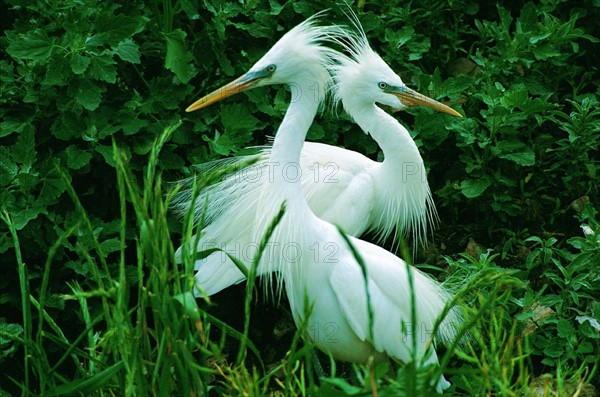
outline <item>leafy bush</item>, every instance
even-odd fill
[[[272,371],[240,365],[245,360],[227,360],[225,353],[247,342],[256,355],[269,342],[249,341],[247,332],[230,327],[203,306],[199,309],[187,299],[191,270],[173,265],[172,252],[185,228],[167,214],[168,196],[163,183],[191,175],[190,165],[242,152],[244,147],[264,143],[274,131],[287,106],[287,92],[258,90],[187,116],[182,111],[193,100],[244,72],[287,30],[315,12],[331,6],[330,20],[345,23],[343,8],[318,0],[281,3],[274,1],[223,2],[215,0],[159,0],[115,3],[64,0],[51,3],[10,0],[3,3],[0,116],[0,199],[3,221],[0,225],[0,307],[0,363],[3,388],[24,394],[113,392],[119,394],[148,393],[239,393],[246,388],[260,394],[304,395],[342,389],[349,395],[370,390],[369,375],[359,371],[359,387],[335,375],[316,385],[305,350],[293,351]],[[425,2],[360,1],[357,10],[371,44],[410,86],[426,95],[460,105],[466,118],[453,120],[419,109],[399,116],[411,131],[425,159],[442,223],[436,234],[438,254],[444,254],[452,277],[477,273],[487,268],[512,274],[510,294],[502,295],[483,317],[471,347],[453,358],[455,390],[463,394],[525,392],[540,374],[553,373],[547,387],[565,392],[563,380],[576,379],[582,383],[597,376],[599,303],[598,180],[600,136],[597,31],[600,9],[596,1],[537,0],[523,4],[505,1],[492,8],[468,0]],[[377,145],[348,120],[327,113],[312,126],[307,138],[348,148],[381,159]],[[511,354],[518,355],[518,372],[486,373],[488,384],[464,380],[486,367],[498,372],[509,367]],[[496,254],[461,256],[468,239],[473,238]],[[376,386],[399,394],[396,378],[376,371]],[[477,302],[497,286],[492,278],[469,298]],[[485,343],[494,338],[508,346],[506,351]],[[409,368],[399,371],[398,380],[411,375]],[[265,324],[256,335],[271,335]]]

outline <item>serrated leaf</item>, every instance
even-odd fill
[[[513,140],[502,140],[497,142],[495,146],[498,151],[498,157],[501,158],[510,160],[522,166],[530,166],[535,164],[535,155],[534,151],[521,141]]]
[[[134,17],[122,15],[110,15],[105,13],[100,15],[97,19],[95,23],[96,34],[100,37],[96,38],[104,43],[111,46],[115,46],[122,41],[129,38],[143,29],[145,21],[142,17]]]
[[[9,185],[16,176],[19,170],[18,165],[11,159],[10,152],[8,147],[0,146],[0,186],[5,186]]]
[[[396,48],[398,48],[404,45],[412,39],[415,33],[415,29],[410,26],[405,26],[398,30],[389,28],[385,30],[385,35],[386,41],[393,43]]]
[[[241,131],[253,131],[259,122],[259,120],[251,114],[247,106],[244,104],[237,103],[223,107],[221,113],[221,119],[226,132]]]
[[[60,196],[66,190],[66,186],[64,181],[61,177],[55,176],[48,176],[44,179],[44,183],[42,189],[38,198],[38,205],[47,205],[54,204]]]
[[[75,145],[71,145],[66,149],[67,157],[67,166],[72,169],[79,169],[83,167],[88,164],[92,157],[91,153],[80,149]]]
[[[525,166],[531,166],[535,164],[535,153],[530,148],[526,148],[519,152],[501,154],[497,157],[510,160],[520,165]]]
[[[88,71],[86,75],[94,79],[104,81],[111,83],[116,82],[116,73],[115,62],[110,55],[105,54],[100,56],[90,58],[90,66]]]
[[[12,158],[18,163],[23,165],[26,169],[30,167],[34,163],[36,155],[36,148],[35,141],[34,130],[33,126],[29,125],[24,127],[22,131],[19,135],[16,142],[12,148]]]
[[[561,55],[560,51],[553,45],[547,42],[544,43],[533,48],[533,53],[536,59],[542,61],[552,57],[556,57]]]
[[[194,0],[180,0],[178,4],[179,4],[186,15],[190,20],[195,20],[199,19],[198,6]]]
[[[23,333],[23,328],[20,324],[0,322],[0,347],[9,343],[12,343],[16,340],[13,338],[7,338],[2,335],[10,335],[13,337],[17,337]]]
[[[121,248],[121,243],[120,239],[116,238],[112,238],[104,241],[100,244],[100,248],[101,248],[103,254],[109,254],[113,252],[119,251]]]
[[[560,337],[565,338],[569,337],[575,333],[575,330],[573,326],[568,320],[564,319],[560,319],[557,324],[557,328],[558,334]]]
[[[101,87],[87,79],[81,79],[78,83],[75,96],[76,102],[83,106],[86,109],[92,111],[98,108],[101,102],[102,98],[103,87]]]
[[[23,327],[19,324],[12,323],[8,324],[3,321],[0,324],[0,361],[2,361],[9,357],[11,357],[16,350],[18,345],[17,341],[19,337],[24,331]],[[12,335],[8,338],[3,335]]]
[[[71,57],[70,66],[72,71],[76,74],[80,75],[84,73],[87,69],[90,64],[90,58],[82,55],[80,54],[75,54]]]
[[[62,86],[66,85],[67,80],[71,73],[69,65],[67,58],[59,57],[55,57],[47,66],[44,81],[44,85],[53,85]],[[46,94],[46,98],[50,97]],[[48,92],[49,90],[44,91]]]
[[[119,43],[115,52],[117,56],[124,61],[136,64],[140,64],[140,53],[138,45],[131,39],[127,39]]]
[[[236,146],[232,144],[231,139],[227,136],[223,136],[216,132],[214,140],[205,135],[202,136],[202,139],[207,142],[209,142],[212,148],[215,152],[224,156],[229,155],[236,150]]]
[[[0,137],[4,137],[10,135],[14,133],[21,133],[26,126],[31,125],[29,121],[25,121],[22,119],[6,116],[0,124]]]
[[[185,43],[186,33],[180,29],[177,29],[165,35],[166,45],[166,52],[165,67],[173,72],[183,83],[188,83],[195,73],[195,69],[191,63],[192,55],[186,48]]]
[[[55,120],[50,129],[53,135],[57,138],[65,141],[82,136],[86,131],[87,126],[77,114],[73,112],[64,112]]]
[[[10,43],[6,50],[6,52],[16,59],[32,60],[34,61],[41,62],[46,60],[51,56],[54,43],[54,40],[49,38],[45,31],[39,30],[35,30],[25,34],[21,34]]]
[[[488,178],[481,178],[477,179],[470,179],[464,180],[461,184],[461,190],[464,196],[468,198],[474,198],[480,196],[491,184],[491,180]]]
[[[95,112],[92,118],[92,124],[96,129],[96,133],[95,137],[100,140],[104,139],[113,135],[113,134],[121,129],[119,125],[113,124],[107,114],[102,112]]]
[[[35,219],[41,214],[47,214],[45,207],[36,207],[32,208],[28,208],[19,210],[15,212],[12,218],[16,230],[22,230],[30,221]]]
[[[270,13],[272,15],[279,15],[284,7],[286,5],[284,4],[280,4],[275,0],[269,0],[270,10],[271,8]]]
[[[148,125],[148,121],[143,119],[135,118],[130,118],[124,122],[121,126],[122,129],[125,135],[130,135],[134,134],[138,132],[143,128]]]
[[[504,93],[501,99],[501,104],[506,107],[509,108],[519,107],[527,102],[528,98],[528,94],[526,86],[522,84],[517,84]]]
[[[18,173],[17,178],[18,185],[22,191],[28,191],[34,187],[39,181],[39,173],[37,172],[30,173],[28,172],[22,171]]]

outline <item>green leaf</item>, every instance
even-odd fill
[[[404,45],[412,39],[415,33],[415,29],[410,26],[405,26],[398,30],[394,29],[386,29],[385,34],[386,41],[391,41],[394,45],[397,49],[398,48]]]
[[[594,345],[589,341],[585,340],[578,344],[577,353],[580,354],[592,354],[594,351]]]
[[[5,361],[3,360],[11,356],[17,349],[18,344],[16,342],[20,336],[24,331],[23,327],[19,324],[11,323],[5,323],[3,319],[0,323],[0,361]],[[4,335],[9,335],[12,336],[8,338]]]
[[[84,73],[87,69],[90,64],[90,58],[82,55],[80,54],[74,54],[71,58],[70,64],[72,72],[79,75],[80,75]]]
[[[313,123],[307,133],[307,140],[311,140],[316,141],[321,140],[325,136],[325,132],[322,126],[316,123]]]
[[[122,41],[129,38],[135,34],[143,30],[145,22],[144,19],[138,16],[134,17],[122,15],[112,15],[104,13],[97,18],[95,25],[96,33],[99,37],[98,40],[111,46],[115,46]]]
[[[533,53],[537,60],[545,60],[549,58],[561,56],[561,52],[555,46],[547,42],[537,46],[533,49]]]
[[[574,334],[575,330],[573,326],[568,320],[564,319],[560,319],[557,324],[557,327],[558,335],[563,338],[566,338]]]
[[[520,107],[528,101],[528,94],[526,86],[522,84],[517,84],[504,93],[501,99],[501,104],[508,108]]]
[[[31,126],[30,122],[22,119],[8,116],[6,116],[0,124],[0,138],[10,135],[14,133],[21,133],[26,126]]]
[[[544,349],[544,354],[549,357],[555,358],[559,357],[565,353],[564,343],[563,345],[562,343],[555,341],[553,341],[553,342],[547,345]]]
[[[259,120],[250,113],[247,105],[238,103],[222,107],[221,119],[226,132],[243,131],[253,131],[259,122]]]
[[[491,179],[486,177],[482,178],[476,179],[470,179],[464,180],[461,184],[461,189],[464,196],[468,198],[474,198],[480,196],[491,184]]]
[[[77,88],[75,96],[76,101],[86,109],[92,111],[98,108],[101,102],[102,98],[102,92],[104,91],[104,87],[101,87],[89,80],[85,79],[81,79],[77,85]]]
[[[119,43],[115,52],[117,56],[124,61],[136,64],[140,64],[140,57],[141,57],[138,45],[131,39],[127,39]]]
[[[64,180],[58,176],[46,176],[42,189],[39,196],[39,205],[47,205],[54,204],[61,195],[66,189],[67,187]]]
[[[194,20],[199,19],[199,9],[197,4],[195,0],[180,0],[178,3],[179,5],[185,13],[187,17],[191,20]]]
[[[535,164],[535,154],[532,149],[526,146],[524,142],[513,140],[504,140],[498,141],[495,145],[499,152],[498,157],[500,158],[507,159],[513,161],[518,164],[524,166],[530,166]]]
[[[66,149],[67,157],[67,164],[69,168],[74,169],[79,169],[83,167],[88,164],[92,157],[90,152],[79,149],[76,145],[71,145]]]
[[[51,62],[47,64],[47,66],[44,80],[44,84],[48,85],[52,85],[63,86],[67,84],[67,79],[71,76],[71,72],[68,59],[67,58],[59,57],[54,57]]]
[[[497,157],[510,160],[520,165],[525,166],[531,166],[535,164],[535,153],[529,148],[525,148],[524,150],[515,153],[501,154]]]
[[[37,218],[41,214],[48,214],[44,206],[38,206],[40,207],[28,208],[19,210],[15,212],[12,219],[17,230],[21,230],[32,220]]]
[[[12,342],[13,338],[8,339],[2,335],[12,335],[13,337],[17,337],[23,333],[23,327],[19,324],[15,324],[13,323],[9,324],[5,323],[3,318],[3,320],[0,324],[0,347]]]
[[[35,142],[34,129],[32,125],[27,125],[19,135],[17,140],[12,149],[12,157],[17,163],[22,164],[25,168],[29,168],[34,163],[36,155],[36,147]]]
[[[18,38],[14,38],[6,50],[13,58],[29,60],[40,62],[47,60],[51,55],[53,50],[54,40],[49,38],[45,31],[36,29],[30,32],[18,36]]]
[[[179,79],[182,83],[188,83],[194,75],[197,72],[191,63],[192,59],[192,55],[186,48],[185,43],[186,33],[180,29],[177,29],[165,35],[166,45],[166,52],[165,67],[173,72]]]
[[[88,127],[79,115],[73,112],[64,112],[55,120],[50,129],[52,133],[52,135],[59,139],[66,141],[71,139],[80,137],[85,134]]]
[[[270,12],[271,15],[279,15],[284,7],[286,3],[282,4],[280,4],[275,0],[269,0],[269,4],[271,9]]]
[[[135,118],[128,118],[121,126],[121,127],[125,135],[131,135],[136,133],[140,131],[140,130],[148,125],[148,121],[143,119]]]
[[[104,81],[111,83],[116,82],[116,73],[115,62],[110,55],[105,54],[100,56],[90,58],[90,67],[86,75],[97,80]]]
[[[121,242],[119,238],[114,238],[103,241],[100,245],[100,247],[104,255],[119,251],[121,248]]]
[[[11,159],[10,152],[8,148],[0,145],[0,186],[8,186],[17,175],[19,170],[18,165]]]
[[[201,136],[204,141],[209,142],[212,148],[216,153],[226,156],[230,154],[236,150],[236,146],[232,144],[232,143],[229,137],[220,135],[218,132],[215,132],[215,137],[216,138],[212,139],[205,135]]]

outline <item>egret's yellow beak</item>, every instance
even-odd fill
[[[386,92],[396,95],[404,106],[410,107],[417,106],[426,106],[442,112],[450,114],[458,117],[462,117],[462,115],[448,106],[404,86],[397,87],[387,86]]]
[[[257,72],[249,72],[243,75],[231,82],[196,101],[187,108],[185,112],[191,112],[203,108],[228,97],[252,88],[256,86],[263,78],[268,77],[261,71]]]

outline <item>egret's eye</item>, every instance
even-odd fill
[[[378,85],[379,88],[383,90],[387,88],[387,83],[383,82],[379,82]]]
[[[266,69],[269,73],[274,73],[276,70],[276,65],[272,64],[273,65],[269,65]]]

